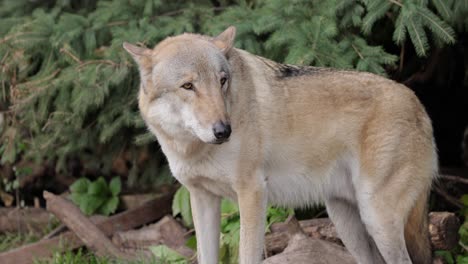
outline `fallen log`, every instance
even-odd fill
[[[62,224],[60,225],[51,231],[46,235],[43,238],[42,236],[42,240],[45,240],[50,239],[61,234],[62,233],[68,231],[68,229],[66,225]],[[88,219],[94,224],[100,223],[108,218],[107,216],[99,215],[93,215]]]
[[[346,264],[355,264],[354,257],[343,247],[333,243],[318,239],[309,237],[301,234],[296,234],[291,239],[285,250],[281,253],[264,260],[262,264],[331,264],[335,263]]]
[[[139,206],[150,200],[154,199],[157,195],[154,193],[145,193],[143,194],[137,194],[121,195],[120,197],[120,201],[119,208],[125,210],[131,209]]]
[[[458,230],[460,226],[459,220],[454,213],[446,212],[433,212],[429,214],[429,230],[432,246],[434,250],[446,250],[454,248],[458,242]],[[320,218],[316,219],[298,221],[302,229],[309,237],[325,240],[339,245],[343,245],[337,234],[334,226],[330,219],[326,218]],[[288,246],[289,236],[287,230],[287,223],[277,223],[270,226],[271,233],[266,235],[265,243],[268,254],[276,254],[281,252]]]
[[[338,263],[343,264],[355,264],[354,258],[351,255],[345,248],[334,243],[315,238],[308,237],[300,234],[295,234],[290,240],[288,245],[283,252],[264,260],[262,264],[334,264]],[[432,264],[445,264],[441,257],[434,257]]]
[[[63,223],[78,236],[85,245],[99,256],[127,260],[135,260],[137,259],[135,255],[122,252],[107,238],[105,234],[84,215],[77,206],[70,201],[46,191],[45,190],[43,195],[47,202],[47,210],[51,212]]]
[[[190,259],[195,255],[195,252],[189,248],[185,246],[187,239],[187,230],[171,216],[168,215],[163,218],[157,223],[147,226],[137,230],[132,230],[121,232],[116,232],[112,238],[112,242],[122,249],[135,251],[138,250],[147,250],[149,246],[163,244],[174,250],[180,254]]]
[[[129,230],[157,220],[171,212],[171,204],[173,193],[171,192],[153,200],[137,208],[114,215],[104,220],[97,221],[97,225],[102,232],[107,236],[119,231]],[[33,259],[38,259],[50,257],[55,252],[61,252],[65,250],[70,250],[75,249],[83,245],[82,241],[72,232],[68,231],[58,236],[48,239],[43,240],[8,251],[0,254],[0,263],[5,263],[26,264],[33,263]]]
[[[42,235],[47,226],[50,224],[52,216],[50,213],[43,209],[39,208],[30,208],[32,207],[22,208],[10,207],[8,208],[0,208],[0,233],[7,232],[33,233]]]
[[[433,249],[438,250],[448,250],[452,249],[457,245],[459,240],[459,236],[458,232],[460,225],[459,219],[455,215],[454,213],[446,212],[431,212],[429,215],[429,231],[432,245]]]

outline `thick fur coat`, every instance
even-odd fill
[[[240,264],[256,264],[261,261],[265,226],[265,214],[267,203],[278,205],[299,207],[324,202],[342,240],[358,263],[431,263],[431,251],[427,231],[426,203],[432,180],[437,172],[437,159],[430,119],[414,93],[406,87],[393,81],[368,73],[280,64],[233,47],[235,28],[231,27],[215,38],[187,33],[164,40],[151,50],[125,43],[124,47],[139,65],[141,84],[139,95],[139,109],[148,127],[156,136],[168,160],[172,173],[190,192],[192,208],[198,244],[198,261],[203,264],[217,264],[220,222],[220,199],[225,196],[238,202],[241,216]]]

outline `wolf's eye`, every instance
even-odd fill
[[[222,85],[224,85],[226,83],[227,79],[227,78],[224,77],[220,79],[221,86]]]
[[[185,83],[180,87],[188,90],[191,90],[193,88],[193,84],[189,82]]]

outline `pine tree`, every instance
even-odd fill
[[[66,170],[66,159],[77,156],[88,166],[93,167],[105,174],[110,172],[114,160],[123,153],[131,164],[130,181],[137,179],[161,179],[168,174],[167,167],[161,166],[162,155],[158,150],[154,137],[147,132],[137,110],[136,96],[139,79],[134,63],[121,47],[123,41],[137,42],[150,47],[168,36],[188,32],[195,32],[211,35],[217,34],[230,25],[236,25],[238,34],[236,46],[275,60],[290,63],[362,70],[385,75],[393,68],[398,59],[397,55],[384,48],[382,39],[391,32],[395,45],[403,46],[410,41],[419,56],[426,56],[434,45],[450,45],[456,41],[455,29],[462,33],[467,27],[468,0],[294,0],[286,2],[279,0],[201,1],[128,0],[74,1],[38,1],[16,0],[0,2],[0,77],[2,84],[2,102],[10,107],[7,116],[8,127],[3,130],[0,150],[3,163],[14,163],[20,158],[38,161],[55,160],[56,170]],[[142,162],[141,153],[150,148],[150,158]]]

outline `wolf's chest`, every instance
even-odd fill
[[[168,157],[169,164],[174,177],[183,184],[204,189],[219,196],[229,198],[235,200],[237,196],[233,187],[234,186],[237,168],[237,158],[225,152],[222,157],[214,155],[207,155],[202,158],[195,161],[193,160],[172,159]]]

